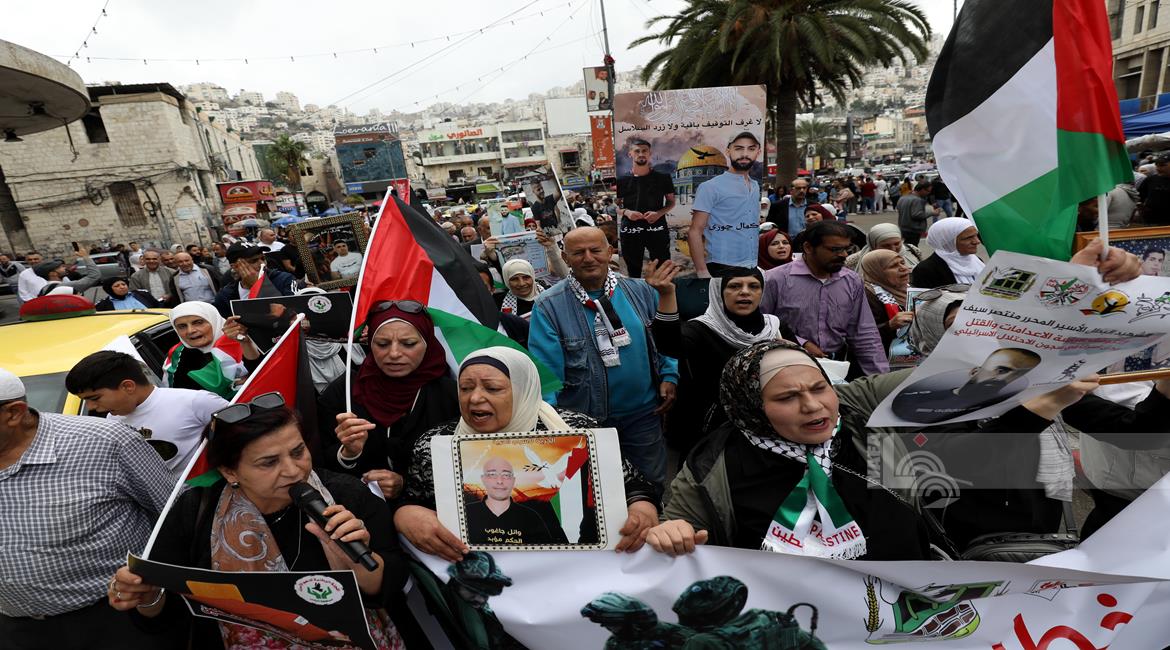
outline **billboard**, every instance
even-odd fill
[[[587,67],[583,69],[586,104],[586,111],[607,111],[612,109],[612,98],[609,94],[609,69],[603,66]]]
[[[665,216],[671,240],[671,259],[689,274],[694,270],[687,239],[695,195],[701,184],[728,171],[726,151],[730,140],[740,133],[749,132],[761,143],[765,143],[766,88],[762,85],[621,93],[614,98],[614,122],[616,175],[620,189],[624,179],[633,178],[633,161],[629,153],[631,140],[642,140],[652,145],[649,165],[652,171],[668,175],[674,185],[675,207]],[[761,155],[749,172],[754,181],[761,181],[764,174],[764,162]],[[627,224],[623,218],[622,229],[626,230]]]
[[[545,99],[545,105],[546,123],[549,136],[574,135],[586,134],[590,132],[589,117],[586,110],[584,97],[570,97],[568,98]]]
[[[593,150],[593,169],[605,171],[612,173],[615,166],[614,145],[612,123],[611,117],[607,115],[591,115],[590,119],[591,135]]]
[[[271,181],[242,181],[217,184],[221,199],[224,204],[264,201],[275,201],[275,194]]]

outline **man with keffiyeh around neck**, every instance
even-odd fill
[[[547,402],[587,414],[618,432],[623,454],[652,481],[661,486],[666,477],[666,450],[662,435],[661,416],[673,405],[678,377],[676,360],[659,354],[647,330],[657,310],[658,293],[643,281],[620,277],[607,266],[613,251],[601,229],[585,227],[573,230],[565,237],[563,258],[572,271],[569,277],[539,295],[532,312],[528,346],[533,356],[563,380],[560,392],[544,395]]]

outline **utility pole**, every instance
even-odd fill
[[[614,99],[615,77],[614,60],[611,55],[608,37],[608,31],[604,4],[604,0],[599,0],[602,24],[602,28],[604,47],[604,63],[607,70],[607,79],[608,95],[612,112],[612,107]]]

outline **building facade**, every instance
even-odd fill
[[[1167,9],[1159,0],[1106,0],[1113,40],[1114,60],[1114,80],[1125,114],[1150,110],[1169,103],[1165,98],[1159,101],[1160,96],[1170,94],[1170,15],[1163,15]]]
[[[506,180],[530,170],[548,165],[548,155],[543,123],[538,121],[491,124],[464,125],[454,122],[441,123],[432,129],[417,132],[417,154],[414,161],[428,185],[450,187],[474,185],[476,179]]]
[[[216,182],[259,177],[260,169],[251,147],[225,128],[204,118],[183,95],[169,84],[90,86],[91,111],[80,121],[0,146],[0,183],[6,185],[15,203],[6,209],[15,210],[23,227],[6,227],[0,248],[21,251],[33,247],[47,254],[65,256],[73,242],[86,245],[134,241],[158,244],[210,242],[222,208],[216,189]]]
[[[336,155],[347,193],[360,195],[367,199],[382,198],[391,180],[408,178],[402,143],[394,126],[386,123],[339,127],[333,131]]]

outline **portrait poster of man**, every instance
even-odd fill
[[[536,237],[536,233],[532,231],[522,231],[522,232],[499,236],[498,253],[501,257],[501,265],[512,259],[520,258],[528,261],[533,267],[537,279],[543,279],[550,276],[548,254]]]
[[[307,338],[329,341],[347,341],[347,329],[352,309],[352,295],[345,292],[332,292],[323,294],[285,296],[231,301],[232,315],[240,316],[242,324],[248,328],[248,334],[261,350],[269,350],[286,331],[298,314],[304,314],[306,318],[302,323],[303,333]]]
[[[642,268],[640,251],[647,251],[646,259],[655,259],[666,254],[688,274],[694,271],[687,237],[694,202],[700,186],[730,170],[729,149],[736,136],[748,132],[760,143],[765,143],[766,89],[763,85],[620,93],[614,99],[614,150],[620,208],[619,228],[627,266]],[[754,181],[761,182],[766,170],[762,145],[748,174]],[[660,211],[669,207],[665,216],[652,222],[638,215]],[[636,249],[639,253],[635,264],[629,256]],[[672,188],[673,194],[664,198],[660,195]]]
[[[554,173],[532,173],[521,180],[521,187],[533,217],[545,233],[551,236],[565,233],[573,228],[571,212],[561,190],[558,180]]]
[[[868,423],[871,427],[915,427],[995,417],[1032,398],[1092,374],[1161,342],[1170,332],[1170,278],[1146,276],[1118,285],[1106,285],[1095,268],[1002,251],[996,252],[965,298],[952,324],[936,348],[908,378],[878,405]]]
[[[277,636],[298,647],[320,650],[348,647],[372,650],[376,647],[367,626],[362,598],[353,571],[294,572],[257,571],[225,572],[183,567],[131,556],[128,563],[133,571],[147,582],[182,596],[193,616],[251,627]]]
[[[520,209],[511,207],[508,203],[501,201],[491,201],[486,204],[487,214],[489,219],[492,236],[497,237],[524,232],[523,219],[523,214]]]
[[[441,437],[432,442],[439,519],[475,550],[548,550],[613,548],[620,537],[617,533],[626,515],[624,488],[614,430],[546,432]]]
[[[314,285],[327,290],[356,284],[366,246],[368,234],[366,225],[360,217],[352,215],[340,215],[333,217],[309,220],[289,226],[288,232],[290,241],[299,255],[309,281]]]
[[[590,112],[608,110],[612,109],[612,99],[609,95],[609,69],[603,66],[587,67],[583,69],[586,100],[586,110]]]

